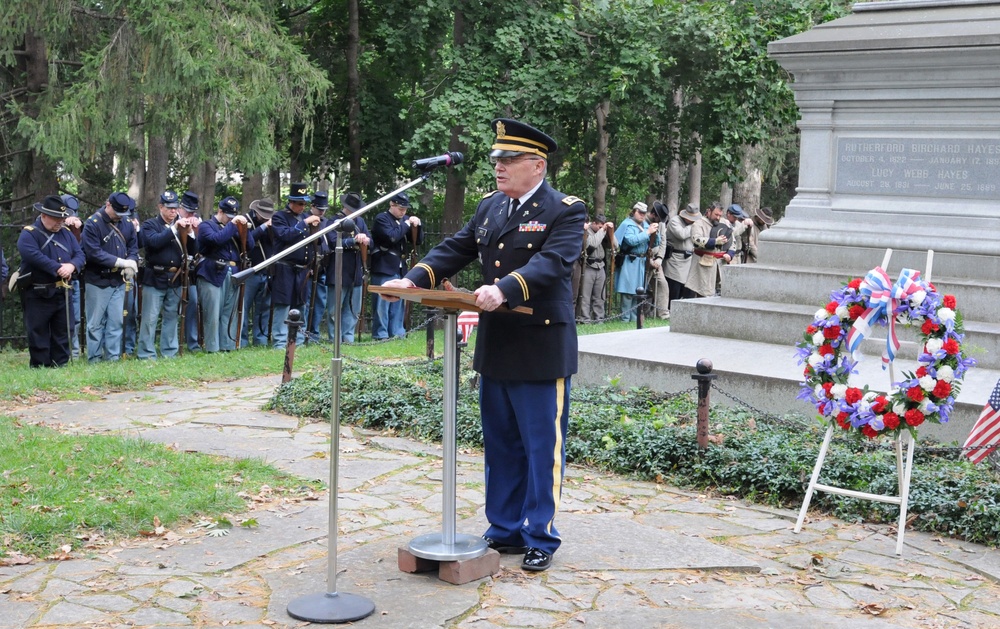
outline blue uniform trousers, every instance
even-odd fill
[[[80,342],[79,338],[78,327],[81,321],[80,282],[78,279],[73,279],[71,283],[73,288],[71,299],[72,315],[73,315],[72,322],[73,327],[70,333],[70,338],[72,350],[72,356],[74,359],[80,357]]]
[[[118,361],[121,355],[123,330],[123,311],[125,300],[125,284],[102,288],[89,283],[85,290],[85,303],[87,335],[87,346],[88,362],[109,361]]]
[[[227,271],[222,287],[216,287],[207,280],[201,277],[197,280],[205,338],[205,352],[229,351],[235,349],[236,322],[234,314],[237,298],[237,287],[232,285],[230,273]]]
[[[372,320],[372,339],[385,339],[390,336],[399,337],[405,337],[406,331],[403,324],[405,301],[401,300],[391,303],[382,299],[378,295],[373,295]],[[370,285],[380,286],[391,279],[397,279],[402,277],[398,274],[392,275],[378,274],[372,273]]]
[[[328,288],[325,282],[325,275],[321,275],[320,282],[316,288],[316,295],[315,304],[307,303],[308,315],[308,332],[312,339],[319,340],[320,336],[320,324],[323,320],[327,305],[328,299]],[[312,295],[312,279],[307,282],[307,299],[311,299]],[[332,340],[332,333],[330,337]]]
[[[135,355],[138,333],[138,295],[139,287],[138,282],[134,282],[128,291],[127,289],[124,296],[123,335],[123,348],[124,354],[131,355]]]
[[[570,377],[536,381],[499,380],[483,375],[481,379],[480,398],[485,451],[486,481],[485,511],[490,526],[484,535],[506,545],[534,547],[551,555],[562,543],[553,521],[559,505],[565,465],[565,440],[568,424]]]
[[[360,315],[363,287],[359,285],[355,287],[346,284],[342,287],[341,308],[341,342],[346,343],[353,343],[355,338],[355,329]],[[331,307],[327,319],[329,336],[332,341],[335,335],[335,309]],[[331,286],[329,290],[331,297],[335,288]]]
[[[184,341],[188,349],[193,352],[202,350],[199,343],[198,326],[198,322],[200,314],[200,307],[196,283],[191,283],[188,289],[188,302],[185,314],[185,320]]]
[[[271,299],[268,284],[268,277],[266,273],[256,273],[247,278],[245,283],[244,302],[244,322],[241,334],[241,348],[249,345],[252,333],[253,344],[266,347],[268,343],[269,320]]]
[[[70,349],[67,326],[66,296],[65,289],[54,290],[50,289],[37,289],[30,287],[22,289],[22,300],[29,352],[29,363],[32,368],[62,366],[68,362]]]
[[[138,341],[137,357],[141,359],[155,359],[157,355],[155,345],[157,322],[162,313],[162,321],[160,333],[160,350],[163,357],[172,357],[177,355],[179,346],[178,337],[178,325],[180,294],[181,289],[177,287],[164,289],[159,289],[152,286],[143,286],[143,309]]]
[[[275,305],[274,310],[274,320],[272,326],[272,331],[273,347],[279,349],[285,349],[287,344],[288,332],[288,326],[286,322],[288,314],[292,307],[287,305]],[[296,345],[302,345],[305,341],[305,323],[304,319],[299,319],[302,323],[299,328],[296,338]],[[300,310],[300,314],[306,309],[300,306],[295,307]]]

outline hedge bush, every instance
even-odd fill
[[[566,444],[568,461],[640,478],[737,496],[773,506],[799,508],[823,437],[823,427],[813,420],[789,418],[776,422],[743,409],[714,406],[709,414],[715,441],[704,453],[697,450],[695,431],[696,401],[691,395],[669,395],[645,389],[623,390],[613,384],[601,387],[574,387],[571,392],[570,426]],[[346,363],[342,382],[341,421],[430,441],[440,441],[442,425],[442,364],[438,363],[374,366]],[[913,528],[995,546],[1000,530],[1000,480],[987,465],[974,466],[963,459],[917,450],[908,511],[916,517]],[[898,483],[893,449],[862,442],[856,437],[835,437],[821,475],[821,482],[861,491],[894,495]],[[309,372],[278,388],[268,407],[297,416],[328,418],[331,394],[330,376],[324,372]],[[899,507],[821,493],[814,496],[813,506],[848,521],[895,522]],[[475,375],[466,369],[462,372],[457,417],[457,442],[464,447],[482,447],[477,393],[470,384]]]

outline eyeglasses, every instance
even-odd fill
[[[524,161],[538,161],[543,158],[529,156],[522,154],[517,156],[501,157],[490,157],[489,160],[492,165],[500,164],[507,166]]]

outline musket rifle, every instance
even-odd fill
[[[239,271],[249,268],[251,265],[247,243],[248,243],[248,233],[249,229],[247,223],[243,222],[235,222],[238,234],[239,260]],[[244,316],[244,301],[246,288],[245,283],[240,283],[238,288],[236,310],[236,331],[234,340],[236,349],[240,348]]]
[[[368,281],[369,277],[368,268],[368,243],[364,241],[359,247],[362,269],[362,287],[361,304],[355,331],[355,336],[359,339],[364,328],[365,308],[368,295]]]
[[[320,265],[322,258],[321,252],[322,246],[315,246],[313,253],[313,258],[310,264],[309,274],[311,278],[311,288],[307,310],[308,318],[304,323],[307,333],[311,332],[312,322],[317,321],[316,333],[318,338],[320,331],[320,325],[316,318],[315,310],[318,294],[318,290],[320,271]],[[319,228],[319,224],[310,227],[310,234],[314,234]]]
[[[179,348],[179,354],[183,354],[184,349],[187,343],[186,334],[186,312],[189,301],[189,292],[190,284],[188,246],[188,227],[183,227],[177,231],[178,239],[181,251],[181,268],[180,266],[181,286],[179,313],[180,339]]]

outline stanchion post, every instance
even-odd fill
[[[282,377],[282,383],[286,383],[291,381],[294,362],[294,356],[298,331],[303,322],[301,312],[297,309],[291,309],[285,322],[287,329],[287,340],[285,356]]]
[[[646,292],[644,288],[640,287],[636,288],[637,304],[637,308],[636,329],[643,329],[644,323],[644,314],[646,303]]]
[[[718,376],[712,373],[713,366],[712,361],[706,358],[702,358],[697,361],[696,365],[697,373],[690,376],[698,382],[698,386],[697,424],[696,424],[698,448],[703,451],[708,447],[710,399],[709,399],[711,383]]]
[[[431,307],[426,307],[425,311],[427,314],[427,325],[425,326],[426,336],[426,356],[428,360],[433,361],[435,354],[435,326],[434,322],[438,312],[437,308]]]

